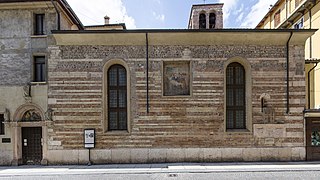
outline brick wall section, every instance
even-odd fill
[[[286,69],[285,46],[263,46],[217,45],[213,46],[150,46],[150,53],[149,76],[150,113],[146,114],[146,93],[145,46],[55,46],[49,47],[50,54],[49,63],[49,82],[48,99],[49,105],[54,111],[54,123],[49,129],[49,141],[62,142],[48,147],[51,149],[68,149],[83,148],[83,128],[96,128],[96,149],[119,148],[192,148],[241,147],[303,147],[304,142],[303,127],[303,110],[305,102],[305,84],[303,64],[304,46],[290,46],[290,65],[290,115],[286,114]],[[247,59],[252,69],[252,106],[253,132],[225,132],[224,121],[224,74],[223,65],[230,57],[239,56]],[[108,59],[121,58],[129,65],[131,80],[131,133],[106,133],[103,129],[103,98],[102,90],[103,66]],[[192,95],[187,97],[162,97],[162,61],[174,61],[178,60],[190,60],[192,68]],[[261,110],[260,97],[264,93],[271,95],[268,104],[274,111],[274,122],[265,124]],[[184,49],[190,49],[192,58],[182,58]]]

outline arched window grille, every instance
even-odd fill
[[[246,92],[245,83],[246,85],[245,78],[245,71],[244,67],[240,64],[236,62],[235,62],[228,65],[226,73],[226,94],[227,92],[226,99],[226,115],[227,119],[226,128],[229,129],[245,129],[246,127],[246,105],[245,96]]]
[[[108,108],[108,130],[127,130],[127,74],[126,70],[123,66],[119,65],[112,65],[108,70],[107,88]]]

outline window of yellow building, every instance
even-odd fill
[[[274,27],[277,27],[280,23],[280,10],[276,12],[274,16]]]
[[[296,24],[295,23],[293,28],[296,29],[303,29],[303,24],[304,26],[303,22],[304,24],[304,20],[302,17]]]

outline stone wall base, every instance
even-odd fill
[[[0,165],[11,165],[11,162],[13,158],[13,154],[11,150],[0,150]]]
[[[149,149],[145,148],[139,149],[91,149],[91,163],[96,164],[121,163],[155,163],[178,162],[239,162],[248,161],[246,162],[255,161],[301,161],[305,160],[305,154],[306,152],[304,147],[294,147],[290,148],[286,147],[287,148],[173,148]],[[89,150],[84,149],[82,150],[48,150],[48,164],[89,164]]]

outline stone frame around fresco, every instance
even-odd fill
[[[190,96],[191,94],[191,71],[190,66],[191,68],[191,62],[189,61],[163,61],[163,79],[162,77],[163,85],[163,96]]]

